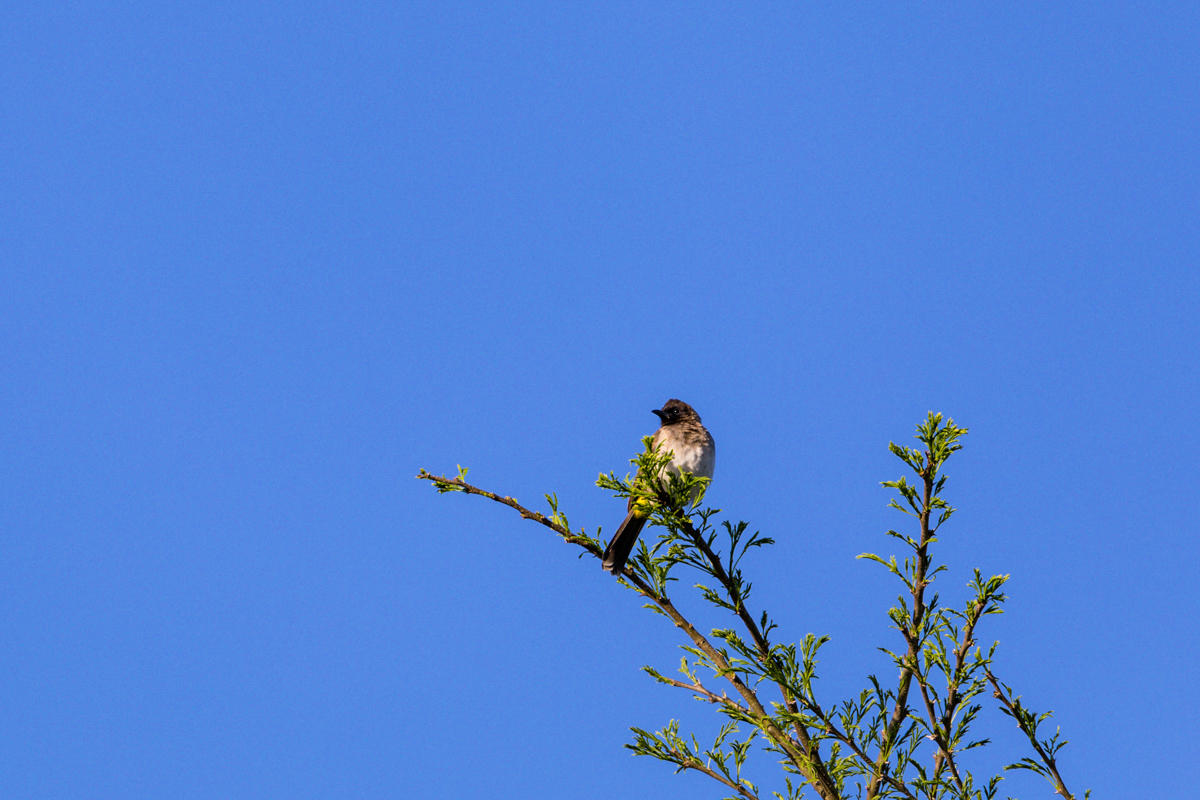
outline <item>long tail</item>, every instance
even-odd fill
[[[620,575],[641,531],[647,520],[645,516],[639,516],[631,509],[611,540],[604,553],[603,564],[603,570]]]

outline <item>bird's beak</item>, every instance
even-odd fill
[[[656,414],[660,419],[661,421],[665,421],[666,416],[665,412],[659,409],[652,409],[652,413]]]

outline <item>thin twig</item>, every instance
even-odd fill
[[[964,787],[956,766],[949,744],[949,732],[945,722],[939,725],[938,717],[928,692],[926,682],[919,677],[917,681],[926,709],[932,730],[931,737],[939,750],[935,757],[935,763],[934,778],[937,779],[943,768],[948,767],[957,787],[961,792]]]
[[[456,487],[455,491],[482,496],[512,508],[518,512],[522,518],[529,519],[538,522],[555,531],[569,543],[581,546],[597,557],[602,557],[603,551],[586,538],[579,536],[540,513],[526,508],[510,497],[498,495],[476,487],[458,478],[449,478],[434,475],[422,470],[416,477],[420,479],[430,480],[436,487],[449,486]]]
[[[980,602],[967,619],[961,640],[955,650],[955,663],[953,671],[947,678],[947,694],[941,719],[941,730],[944,741],[938,743],[957,786],[960,790],[964,789],[950,744],[953,720],[962,698],[959,688],[961,675],[965,667],[967,655],[974,641],[972,632],[986,610],[988,603]],[[932,725],[935,719],[933,708],[923,683],[922,692]]]
[[[1003,703],[1022,731],[1026,734],[1035,750],[1048,769],[1053,779],[1057,793],[1067,800],[1074,800],[1074,796],[1067,789],[1056,767],[1056,759],[1046,752],[1036,737],[1036,732],[1029,729],[1026,725],[1016,706],[1002,689],[1000,684],[990,670],[985,670],[986,675],[994,690],[994,696]]]
[[[698,759],[693,758],[681,757],[681,769],[692,769],[703,773],[725,785],[737,791],[748,800],[759,800],[758,796],[751,792],[743,785],[730,780],[706,765]]]
[[[702,697],[710,703],[731,707],[743,715],[747,713],[747,709],[723,693],[719,695],[706,688],[697,680],[691,684],[660,675],[655,675],[657,680],[672,686],[694,692]]]

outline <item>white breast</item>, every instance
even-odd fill
[[[667,467],[676,473],[687,472],[712,479],[715,465],[715,448],[712,444],[710,439],[707,447],[698,446],[678,445],[670,448],[674,451],[674,457]]]
[[[679,437],[669,435],[669,428],[668,435],[662,437],[661,448],[674,452],[674,458],[667,464],[667,469],[677,474],[688,472],[696,476],[713,478],[715,463],[715,445],[711,436],[705,436],[702,444],[688,444]],[[697,493],[691,498],[695,501]]]

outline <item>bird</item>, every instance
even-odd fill
[[[669,399],[662,408],[652,410],[660,419],[661,425],[653,436],[652,447],[674,454],[664,469],[678,474],[685,472],[701,477],[712,478],[715,464],[715,444],[711,435],[701,422],[701,418],[690,405],[677,399]],[[620,575],[643,527],[649,516],[643,502],[639,505],[631,496],[627,508],[627,515],[609,543],[603,555],[603,570]],[[693,490],[692,502],[696,500],[700,486]]]

